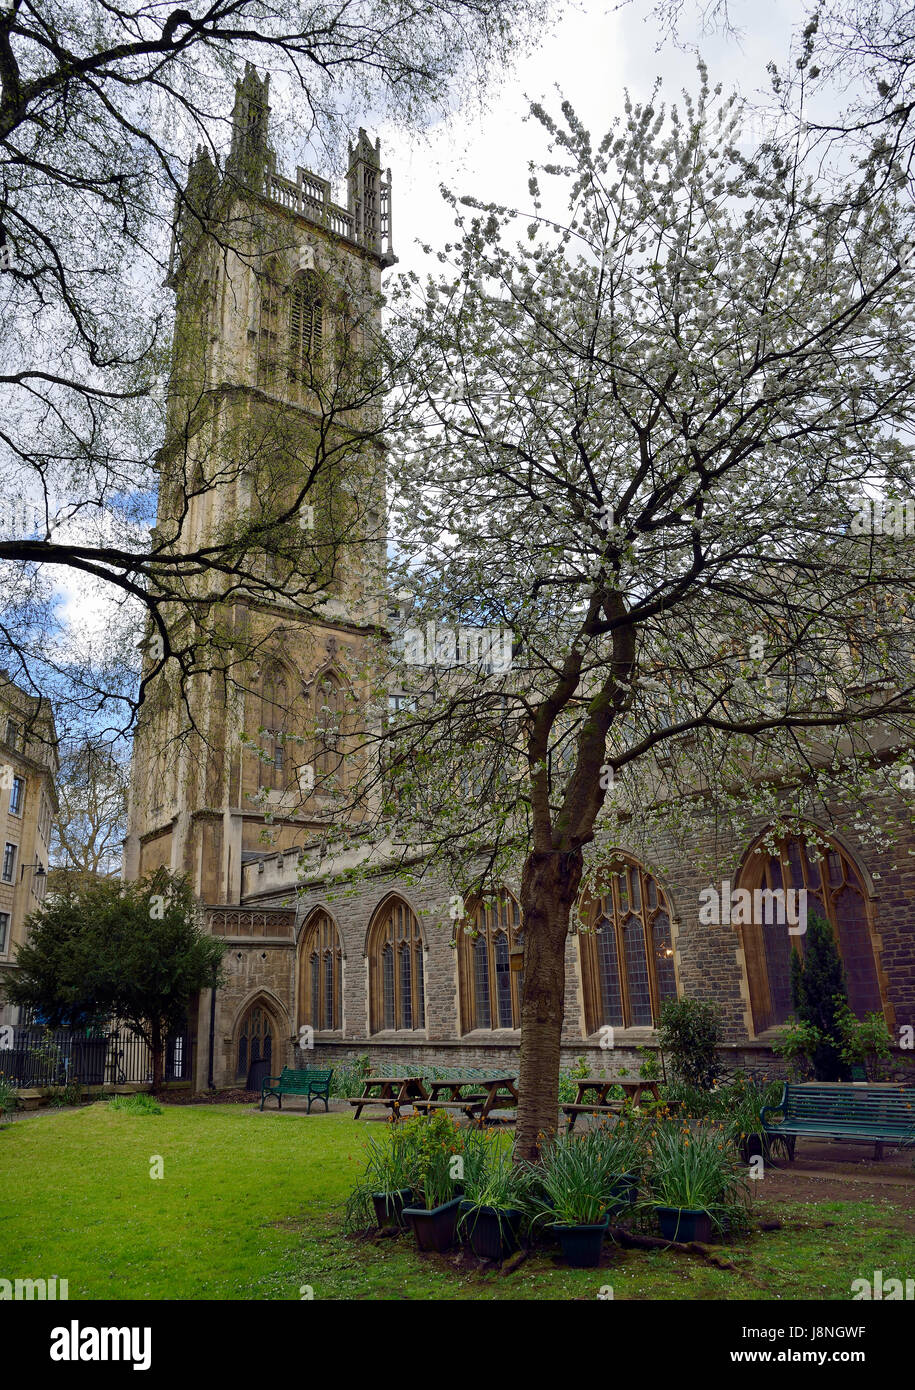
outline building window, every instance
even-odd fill
[[[17,844],[6,842],[2,867],[2,881],[9,883],[13,882],[17,850]]]
[[[504,891],[481,900],[458,931],[458,961],[462,1030],[501,1028],[519,1028],[520,1022],[521,974],[510,971],[510,948],[522,945],[520,906],[512,895]]]
[[[341,681],[333,672],[326,672],[318,681],[314,694],[315,741],[314,750],[314,774],[315,788],[319,791],[330,792],[344,787],[344,727],[347,699],[346,691]]]
[[[317,275],[312,271],[307,271],[297,277],[293,284],[290,296],[290,352],[289,373],[291,380],[309,379],[315,365],[319,359],[323,335],[323,307],[320,295]]]
[[[590,930],[580,935],[580,955],[586,1031],[591,1034],[606,1024],[615,1027],[656,1027],[663,1003],[678,997],[671,932],[671,915],[665,896],[653,876],[632,859],[619,858],[605,874],[601,894],[590,899],[583,911]]]
[[[871,912],[862,880],[849,855],[831,840],[816,831],[816,843],[806,843],[802,837],[788,837],[780,842],[776,853],[762,846],[748,856],[737,886],[755,893],[806,890],[807,915],[815,911],[829,922],[845,969],[850,1009],[861,1019],[868,1012],[885,1013],[873,944]],[[791,948],[796,947],[803,958],[807,939],[804,934],[789,935],[787,913],[781,914],[771,898],[760,900],[761,913],[753,912],[753,925],[740,925],[754,1032],[759,1033],[785,1022],[794,1013],[791,995]]]
[[[39,901],[43,900],[47,887],[47,875],[44,871],[44,867],[39,860],[35,869],[31,876],[31,892]]]
[[[281,293],[272,269],[261,283],[260,316],[258,342],[258,385],[269,390],[276,386],[278,364],[280,353],[280,311]]]
[[[19,776],[14,776],[10,796],[9,810],[11,814],[17,815],[21,815],[24,803],[25,783],[25,779]]]
[[[13,718],[7,719],[5,740],[7,744],[15,750],[20,748],[21,727]]]
[[[10,919],[10,914],[6,912],[0,912],[0,954],[5,954],[8,947],[8,943]]]
[[[52,809],[50,803],[42,793],[38,825],[40,835],[46,845],[50,844],[50,835],[52,819]]]
[[[260,1061],[271,1062],[273,1049],[273,1025],[270,1016],[262,1006],[254,1005],[246,1015],[239,1034],[237,1052],[236,1080],[246,1084],[251,1066]]]
[[[372,1032],[388,1029],[416,1030],[425,1027],[425,1017],[422,934],[416,916],[402,899],[393,899],[381,910],[370,929],[368,953],[369,960],[370,1026]]]
[[[284,667],[279,662],[270,662],[265,667],[262,674],[260,711],[260,741],[261,753],[259,771],[259,785],[270,789],[285,790],[288,781],[286,749],[289,719],[289,681]]]
[[[299,991],[298,1004],[299,1022],[309,1024],[316,1030],[336,1030],[342,1028],[342,948],[338,929],[330,914],[318,912],[312,916],[302,933],[299,952]]]

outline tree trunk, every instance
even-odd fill
[[[561,1035],[564,1009],[565,981],[565,952],[571,908],[576,898],[582,875],[582,855],[580,850],[571,852],[533,852],[527,859],[522,877],[521,902],[524,938],[519,1100],[514,1157],[534,1160],[538,1155],[541,1137],[554,1131],[557,1125]]]

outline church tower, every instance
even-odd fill
[[[390,175],[364,130],[350,151],[346,207],[332,200],[330,181],[299,167],[293,180],[279,173],[269,142],[269,80],[249,65],[236,87],[230,151],[221,166],[200,148],[176,208],[170,276],[176,307],[166,435],[161,454],[156,541],[182,553],[239,536],[235,571],[192,575],[186,581],[186,600],[165,609],[174,646],[193,653],[189,676],[168,660],[148,685],[135,737],[125,875],[140,878],[161,865],[188,875],[202,903],[224,914],[240,904],[243,867],[267,853],[297,848],[332,814],[333,788],[345,774],[346,707],[359,698],[365,643],[385,620],[375,579],[383,557],[383,452],[372,431],[381,414],[359,375],[380,316],[381,272],[392,264]],[[163,654],[162,636],[150,627],[143,661],[147,676]]]

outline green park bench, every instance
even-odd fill
[[[764,1107],[759,1116],[766,1135],[785,1138],[792,1160],[797,1137],[805,1136],[863,1140],[875,1143],[875,1158],[882,1157],[883,1143],[905,1145],[915,1142],[915,1088],[891,1083],[865,1084],[843,1083],[785,1083],[782,1096],[777,1104]]]
[[[266,1098],[273,1094],[278,1100],[278,1108],[282,1109],[282,1096],[289,1095],[308,1097],[307,1110],[309,1114],[312,1101],[319,1098],[324,1100],[326,1110],[329,1110],[329,1090],[333,1073],[332,1069],[299,1069],[284,1068],[280,1077],[266,1077],[262,1083],[262,1097],[260,1107],[263,1111]]]

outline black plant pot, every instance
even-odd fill
[[[480,1259],[501,1260],[518,1247],[518,1232],[523,1216],[521,1210],[496,1208],[490,1206],[472,1207],[463,1202],[464,1216],[463,1229],[472,1251]]]
[[[372,1193],[372,1199],[377,1225],[383,1227],[393,1225],[404,1226],[403,1209],[411,1203],[413,1199],[412,1189],[407,1188],[388,1193],[382,1192]]]
[[[554,1223],[552,1228],[558,1237],[567,1265],[576,1268],[592,1268],[597,1266],[600,1261],[604,1237],[609,1223],[609,1215],[603,1222],[595,1225],[569,1225]]]
[[[449,1249],[454,1242],[457,1222],[461,1205],[461,1198],[457,1197],[443,1205],[429,1210],[424,1208],[404,1207],[403,1212],[404,1221],[413,1229],[419,1251],[435,1251],[441,1253]]]
[[[655,1205],[655,1213],[659,1222],[662,1237],[667,1240],[681,1242],[697,1241],[706,1243],[710,1241],[712,1232],[710,1215],[706,1210],[669,1207]]]

